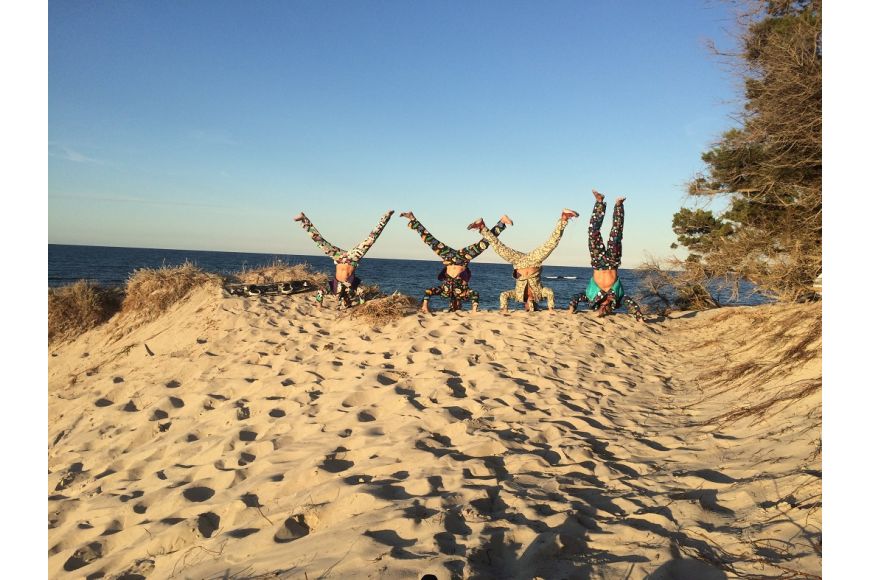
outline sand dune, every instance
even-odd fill
[[[49,348],[49,576],[55,578],[423,578],[716,578],[745,573],[772,577],[821,574],[821,361],[813,326],[821,317],[820,305],[770,306],[677,315],[644,325],[623,314],[601,320],[589,314],[498,312],[413,315],[378,330],[332,310],[316,311],[307,295],[252,299],[224,297],[216,286],[201,289],[156,320],[131,329],[115,320],[67,344]]]

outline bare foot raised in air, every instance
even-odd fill
[[[485,228],[485,223],[483,218],[479,218],[467,226],[467,230],[477,230],[479,231]]]
[[[410,220],[415,220],[415,217],[412,211],[401,212],[399,216],[404,217]]]
[[[512,226],[513,225],[513,221],[506,214],[502,216],[501,215],[500,221],[505,224],[508,225]]]
[[[579,216],[578,212],[575,211],[568,208],[564,208],[562,212],[561,217],[562,221],[567,221],[571,219],[575,218]]]
[[[300,212],[297,216],[293,218],[293,221],[300,221],[304,220],[306,216],[305,215],[303,212]]]
[[[619,205],[623,203],[625,201],[626,197],[617,197],[615,201],[615,205]]]
[[[596,190],[592,188],[592,192],[596,200],[596,201],[601,202],[604,200],[604,195],[603,195]]]

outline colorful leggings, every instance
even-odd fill
[[[580,302],[585,302],[590,303],[590,309],[597,309],[609,294],[613,293],[609,291],[600,290],[591,302],[584,292],[575,295],[570,299],[568,309],[573,312],[575,311]],[[616,309],[624,304],[629,312],[638,320],[643,320],[643,315],[638,303],[628,296],[625,296],[621,299],[617,299],[615,294],[608,307],[608,313],[612,313]]]
[[[597,269],[618,269],[621,263],[622,237],[624,222],[624,205],[620,203],[615,205],[613,212],[613,223],[608,240],[607,247],[605,248],[600,231],[606,209],[606,203],[602,201],[596,201],[589,223],[588,241],[592,268]]]
[[[393,212],[391,211],[383,215],[375,228],[366,239],[349,251],[345,251],[340,248],[329,243],[322,236],[307,217],[303,214],[301,225],[324,253],[332,258],[335,264],[349,264],[355,267],[359,266],[359,262],[375,242],[389,220]]]
[[[533,285],[532,280],[518,281],[516,289],[502,292],[499,297],[499,303],[500,309],[507,310],[509,300],[512,298],[518,302],[524,302],[527,291],[533,302],[542,299],[547,299],[548,308],[552,310],[555,306],[554,301],[554,294],[552,289],[547,287],[540,286],[540,280],[539,276],[536,285]]]
[[[506,246],[489,231],[483,231],[481,235],[492,247],[495,252],[506,261],[510,263],[517,269],[537,267],[541,266],[543,262],[555,249],[558,245],[560,241],[565,228],[568,222],[560,219],[547,241],[537,248],[527,253],[522,253]]]
[[[361,280],[354,275],[351,280],[343,282],[334,278],[328,282],[326,287],[319,289],[314,299],[319,303],[323,303],[324,297],[328,295],[336,296],[339,305],[339,309],[350,307],[355,299],[360,305],[365,302],[362,296]]]
[[[470,300],[472,305],[479,304],[479,293],[475,290],[471,289],[465,281],[460,278],[453,278],[447,277],[441,285],[426,289],[424,292],[423,303],[427,302],[432,296],[440,296],[449,301],[449,311],[454,311],[461,310],[462,304],[465,300]]]
[[[455,265],[466,265],[490,246],[490,242],[484,239],[458,250],[452,248],[439,241],[430,234],[417,219],[409,221],[408,227],[417,231],[420,235],[424,243],[428,245],[439,257],[445,263],[449,262]],[[497,237],[506,228],[506,224],[499,221],[489,231],[493,237]]]

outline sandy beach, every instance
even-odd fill
[[[228,297],[218,285],[206,285],[153,321],[135,325],[116,318],[73,341],[49,346],[48,468],[49,578],[640,578],[813,577],[821,575],[821,304],[776,305],[675,313],[643,324],[624,314],[598,319],[591,313],[541,312],[412,314],[378,329],[331,309],[317,310],[309,294],[253,298]]]

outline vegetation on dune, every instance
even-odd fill
[[[120,310],[123,295],[120,289],[104,288],[85,280],[80,280],[72,284],[57,288],[51,288],[48,292],[48,338],[49,344],[73,339],[87,331],[107,321]]]
[[[222,284],[223,278],[215,274],[208,273],[188,261],[178,266],[165,266],[157,269],[147,268],[135,270],[126,283],[125,295],[121,310],[124,315],[136,315],[147,320],[154,318],[187,296],[193,290],[209,283]]]
[[[655,289],[669,283],[679,290],[678,301],[693,308],[708,308],[718,305],[705,290],[711,283],[728,284],[736,297],[740,279],[750,280],[763,293],[783,301],[798,301],[814,295],[813,284],[822,268],[821,242],[822,226],[821,182],[822,174],[822,97],[821,0],[748,0],[737,20],[742,32],[740,48],[736,54],[715,53],[725,58],[742,82],[744,106],[739,114],[740,126],[726,131],[701,157],[707,168],[688,183],[687,192],[697,207],[680,209],[673,217],[672,227],[678,241],[671,248],[684,247],[690,252],[686,260],[672,259],[665,270],[655,262],[645,264],[650,294],[656,296]],[[727,201],[724,211],[716,213],[704,207],[717,197]]]
[[[373,326],[382,326],[398,320],[407,315],[416,311],[419,306],[418,300],[403,294],[395,293],[388,296],[382,296],[367,300],[366,302],[349,310],[349,316],[353,319],[359,319],[368,323]]]
[[[219,286],[229,281],[247,284],[262,284],[306,280],[317,286],[325,286],[329,278],[326,274],[312,270],[311,266],[305,263],[292,266],[277,260],[271,264],[256,268],[246,269],[226,277],[207,272],[188,262],[181,265],[138,269],[129,278],[124,288],[105,288],[84,280],[63,287],[48,289],[48,330],[49,344],[74,339],[85,332],[106,322],[117,313],[134,318],[140,323],[152,320],[186,297],[195,289],[210,284]],[[366,300],[364,304],[349,311],[350,315],[376,326],[386,324],[405,315],[409,308],[416,308],[416,300],[400,294],[385,297],[377,285],[363,285],[362,297]]]
[[[280,282],[286,282],[306,280],[317,286],[324,286],[330,278],[324,273],[316,271],[307,263],[297,264],[292,266],[276,258],[271,264],[255,268],[245,269],[230,276],[230,280],[236,282],[244,284],[266,284]]]

